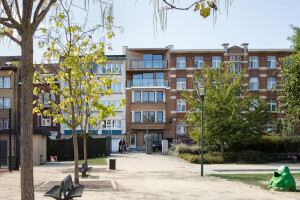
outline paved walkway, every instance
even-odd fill
[[[258,188],[235,182],[230,182],[225,180],[207,176],[201,177],[199,174],[200,165],[191,164],[177,158],[155,154],[149,155],[142,153],[131,153],[123,155],[117,154],[110,156],[116,159],[117,170],[113,171],[107,171],[91,172],[90,178],[80,179],[86,181],[112,180],[116,182],[118,190],[85,191],[82,198],[75,198],[78,199],[92,200],[109,199],[123,200],[132,199],[136,200],[147,199],[189,199],[194,200],[205,199],[220,199],[224,200],[241,199],[246,200],[255,199],[300,199],[300,192],[282,192],[268,191]],[[60,181],[68,174],[62,172],[73,167],[72,162],[64,162],[62,163],[49,163],[42,166],[34,166],[34,177],[35,185],[40,185],[48,181]],[[20,199],[20,176],[19,172],[15,171],[11,173],[0,173],[0,199],[11,200],[16,200]],[[205,174],[212,173],[230,173],[228,172],[218,172],[213,170],[226,169],[277,169],[280,164],[254,165],[233,165],[205,165]],[[52,199],[43,197],[43,192],[39,191],[35,191],[35,200]],[[300,164],[288,164],[293,169],[300,168]],[[270,171],[270,179],[272,175]]]

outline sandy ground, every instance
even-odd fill
[[[239,199],[247,200],[254,199],[282,199],[286,200],[293,199],[300,199],[300,192],[281,192],[269,191],[239,183],[207,176],[201,177],[199,173],[200,165],[191,164],[179,159],[169,156],[157,155],[159,154],[148,155],[144,153],[130,153],[125,155],[115,154],[109,158],[116,158],[116,162],[117,170],[92,172],[89,178],[79,179],[86,181],[112,180],[116,182],[118,190],[85,191],[82,198],[75,198],[78,199],[92,200],[107,199],[194,199],[222,199],[226,200]],[[51,163],[41,166],[34,166],[34,177],[35,185],[40,185],[48,181],[60,181],[68,174],[62,172],[66,169],[72,168],[72,162],[64,162],[62,163]],[[11,173],[0,173],[0,200],[20,199],[20,173],[16,171]],[[269,169],[278,168],[279,164],[270,164],[266,165],[205,165],[205,174],[212,173],[220,173],[213,170],[218,169]],[[40,191],[35,191],[35,196],[37,200],[50,199],[42,196],[44,192]],[[292,169],[300,169],[300,164],[289,164]]]

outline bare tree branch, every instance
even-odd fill
[[[40,10],[42,6],[45,1],[44,0],[40,0],[40,2],[38,4],[36,9],[34,13],[33,21],[36,20],[39,14]]]
[[[53,4],[56,3],[57,0],[51,0],[44,10],[42,10],[40,14],[35,18],[34,19],[32,24],[32,28],[34,32],[35,32],[39,25],[46,15],[51,7],[52,7]]]
[[[20,26],[20,24],[15,20],[13,16],[10,8],[7,2],[7,0],[3,0],[1,1],[6,14],[8,18],[11,22],[14,27],[14,28],[18,29]]]
[[[171,7],[169,8],[165,8],[167,9],[171,9],[184,10],[188,10],[192,7],[198,3],[200,3],[206,0],[200,0],[195,2],[188,7],[184,8],[181,8],[177,7],[170,3],[165,0],[162,1],[169,6]]]
[[[14,0],[15,4],[16,8],[15,6],[16,12],[20,22],[22,21],[22,20],[19,8],[18,0]]]
[[[0,18],[0,24],[1,24],[9,28],[16,29],[18,28],[13,24],[6,21],[9,21],[8,18]]]
[[[21,46],[21,42],[14,37],[10,34],[7,32],[2,32],[1,31],[0,36],[5,36],[9,38],[16,43]]]

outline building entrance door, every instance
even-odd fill
[[[130,148],[131,148],[135,149],[136,147],[136,133],[131,133],[130,136]]]

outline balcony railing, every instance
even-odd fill
[[[169,87],[169,80],[165,79],[135,79],[131,80],[127,80],[127,88],[136,87],[145,87],[158,86],[162,86]]]
[[[168,67],[168,62],[167,60],[157,61],[151,61],[135,60],[131,60],[130,67],[130,68],[135,69],[167,69]]]

